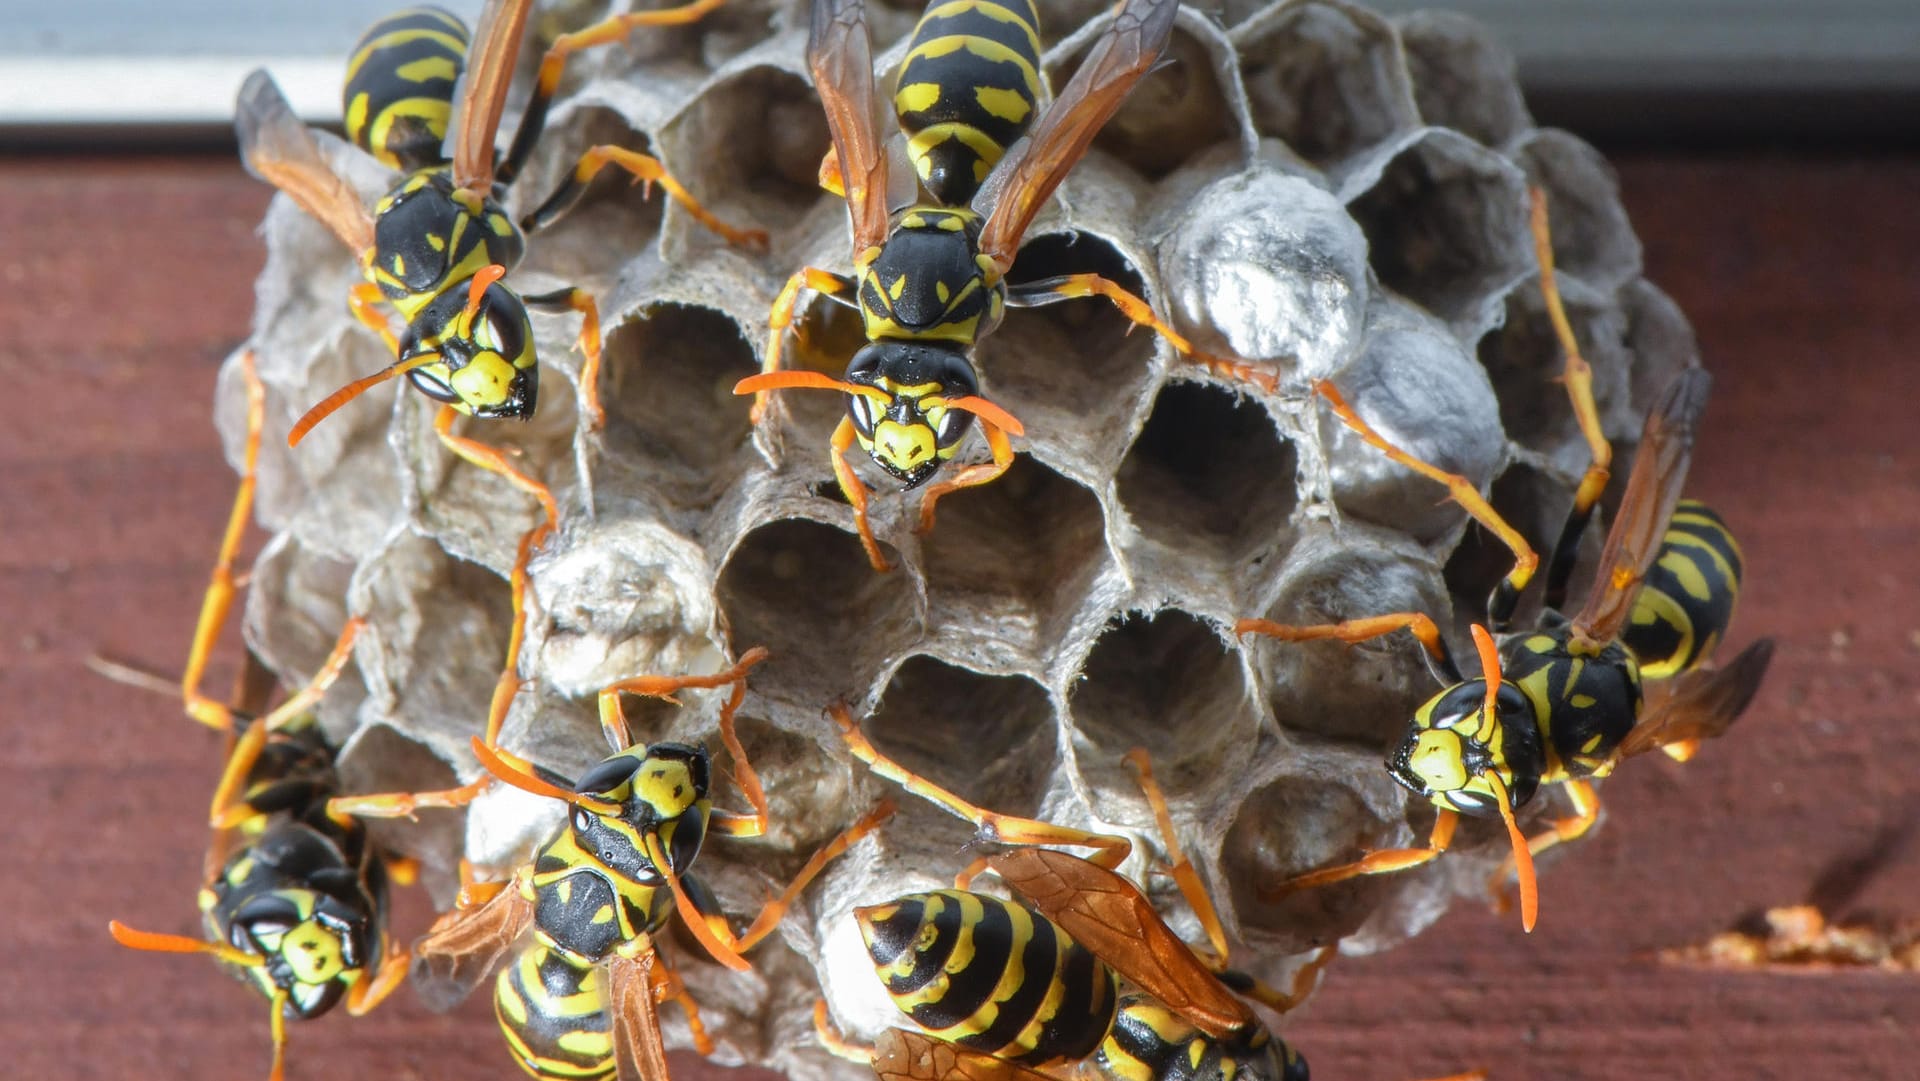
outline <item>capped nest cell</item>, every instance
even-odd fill
[[[752,913],[769,885],[891,788],[848,758],[824,708],[845,701],[883,751],[994,809],[1131,834],[1153,852],[1158,835],[1121,755],[1151,749],[1186,849],[1214,891],[1242,967],[1272,978],[1341,935],[1352,950],[1383,949],[1425,927],[1508,853],[1498,829],[1464,828],[1456,850],[1424,868],[1268,903],[1259,888],[1274,879],[1425,837],[1433,810],[1392,783],[1380,762],[1432,685],[1413,642],[1294,646],[1231,635],[1236,618],[1327,621],[1418,607],[1435,615],[1461,655],[1503,557],[1439,491],[1352,437],[1308,389],[1330,377],[1379,429],[1476,483],[1538,543],[1550,540],[1584,461],[1539,297],[1526,211],[1529,183],[1548,191],[1562,281],[1611,437],[1630,445],[1649,397],[1696,357],[1683,316],[1641,276],[1639,255],[1606,164],[1569,134],[1535,130],[1514,87],[1512,61],[1468,22],[1429,14],[1390,20],[1340,0],[1228,4],[1229,26],[1185,8],[1170,52],[1033,224],[1014,279],[1093,270],[1134,287],[1202,348],[1248,363],[1278,386],[1273,393],[1194,367],[1098,299],[1012,312],[977,352],[983,390],[1026,424],[1005,477],[946,499],[930,535],[913,533],[919,498],[878,484],[872,520],[893,572],[870,570],[833,482],[826,439],[842,408],[833,394],[780,395],[759,434],[730,385],[758,369],[773,295],[800,264],[849,267],[845,205],[812,185],[828,136],[805,69],[806,3],[736,0],[708,23],[577,55],[509,211],[522,214],[596,141],[647,149],[720,217],[769,232],[767,253],[730,247],[669,201],[607,178],[552,231],[534,235],[514,284],[531,292],[574,283],[595,295],[605,322],[604,429],[582,423],[575,315],[536,314],[542,401],[530,424],[461,422],[554,488],[562,523],[534,558],[522,688],[505,723],[506,748],[571,776],[605,754],[592,702],[599,686],[643,673],[712,672],[756,645],[772,654],[752,675],[740,727],[775,809],[768,839],[711,842],[698,869],[733,912]],[[431,404],[388,383],[287,450],[289,423],[329,389],[385,363],[378,343],[346,313],[353,257],[283,197],[270,210],[253,345],[270,396],[258,510],[276,539],[253,578],[248,633],[282,676],[309,672],[349,610],[369,623],[324,717],[363,785],[433,787],[477,773],[467,739],[479,731],[508,637],[507,570],[537,508],[498,477],[452,459],[431,433]],[[831,868],[743,977],[679,951],[721,1061],[765,1063],[801,1080],[859,1072],[812,1046],[807,1017],[818,979],[856,1037],[886,1022],[849,910],[945,882],[966,862],[970,827],[908,797],[900,817]],[[383,833],[424,861],[442,903],[460,855],[497,874],[519,865],[559,819],[549,802],[507,789],[486,794],[458,827]],[[838,304],[804,302],[789,356],[837,372],[858,336]],[[1059,86],[1104,24],[1106,4],[1046,5],[1049,77]],[[636,736],[647,739],[712,737],[718,696],[694,691],[683,706],[630,704]],[[240,381],[227,371],[218,418],[238,461]],[[337,145],[340,167],[371,198],[392,178]],[[874,5],[881,68],[912,14]],[[687,1047],[684,1021],[666,1009],[668,1044]],[[722,779],[716,805],[744,810],[744,797]]]

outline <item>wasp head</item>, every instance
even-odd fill
[[[1390,773],[1402,786],[1443,806],[1474,817],[1498,817],[1501,797],[1488,777],[1496,777],[1515,809],[1525,803],[1537,788],[1545,764],[1539,729],[1530,700],[1515,685],[1503,682],[1498,691],[1495,719],[1486,717],[1486,680],[1475,678],[1443,690],[1418,709],[1407,732],[1386,763]]]
[[[878,465],[911,489],[930,479],[943,463],[951,458],[972,425],[973,413],[950,407],[950,400],[978,395],[977,377],[964,349],[942,344],[885,340],[865,345],[850,362],[846,382],[879,390],[881,395],[848,394],[848,414],[860,444]]]
[[[406,374],[414,386],[428,397],[453,406],[458,411],[485,419],[526,419],[532,416],[537,401],[538,375],[532,329],[525,304],[519,296],[495,280],[478,290],[448,289],[416,315],[401,343],[401,356],[426,350],[439,353],[438,361],[409,369]]]

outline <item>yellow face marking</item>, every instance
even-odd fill
[[[308,921],[289,931],[280,943],[279,950],[297,979],[302,983],[320,984],[332,981],[344,971],[339,939]]]
[[[1434,791],[1451,791],[1459,789],[1467,783],[1464,746],[1460,737],[1450,730],[1430,729],[1419,734],[1414,750],[1409,757],[1409,767]]]
[[[509,387],[516,373],[515,368],[496,353],[482,353],[475,356],[472,361],[458,371],[453,373],[448,381],[462,401],[470,405],[491,406],[505,402],[509,395]]]
[[[936,452],[936,441],[933,429],[925,424],[901,424],[892,420],[883,420],[874,430],[873,443],[879,457],[905,471],[933,458]]]
[[[633,781],[635,796],[649,806],[663,818],[672,818],[681,814],[694,803],[695,793],[691,774],[685,762],[657,759],[636,774]]]

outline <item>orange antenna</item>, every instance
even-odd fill
[[[484,769],[502,782],[532,794],[558,800],[594,813],[616,817],[622,809],[622,805],[558,787],[535,776],[525,762],[507,753],[491,747],[478,737],[472,737],[472,748]]]
[[[329,395],[313,407],[295,423],[289,432],[288,443],[289,447],[297,446],[308,432],[327,417],[371,387],[412,370],[440,361],[442,356],[437,352],[427,352],[395,363],[371,375],[351,382]]]
[[[956,398],[946,399],[941,402],[948,408],[970,413],[987,423],[991,424],[1012,435],[1024,436],[1024,427],[1016,418],[999,406],[977,395],[970,395]]]
[[[703,915],[693,904],[658,835],[649,831],[642,836],[648,858],[666,879],[672,893],[676,909],[687,928],[716,961],[735,971],[748,971],[752,967],[737,951],[718,937]]]
[[[1529,842],[1518,826],[1510,794],[1505,784],[1496,773],[1488,773],[1487,777],[1494,789],[1502,819],[1509,833],[1514,852],[1515,870],[1519,891],[1523,930],[1530,933],[1536,924],[1538,907],[1536,877]],[[1502,682],[1497,646],[1484,627],[1474,623],[1470,629],[1481,662],[1482,674],[1486,684],[1485,715],[1498,731],[1497,696]]]
[[[885,402],[890,400],[890,395],[876,388],[839,380],[818,372],[802,370],[784,370],[759,374],[740,380],[733,389],[733,395],[749,395],[771,390],[794,388],[835,390],[850,394],[857,394]]]
[[[200,953],[209,954],[225,962],[243,967],[258,968],[267,964],[264,957],[246,952],[223,943],[216,943],[175,935],[139,931],[128,927],[115,920],[109,920],[109,931],[113,938],[123,946],[143,951],[173,953]]]
[[[467,303],[463,313],[465,318],[470,321],[474,316],[487,289],[502,279],[507,271],[502,264],[491,264],[477,271],[470,281]]]

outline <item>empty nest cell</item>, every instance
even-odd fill
[[[1240,925],[1247,931],[1276,939],[1290,952],[1327,944],[1355,930],[1376,907],[1380,890],[1392,888],[1393,876],[1367,877],[1267,901],[1260,893],[1295,875],[1351,859],[1367,848],[1393,843],[1386,837],[1393,824],[1378,817],[1366,799],[1340,779],[1365,766],[1357,762],[1327,763],[1321,773],[1282,776],[1254,790],[1240,806],[1226,832],[1220,854],[1221,875]]]
[[[1120,158],[1149,179],[1159,179],[1207,147],[1231,138],[1234,133],[1233,116],[1216,74],[1214,58],[1206,43],[1177,27],[1159,69],[1141,80],[1116,114],[1097,134],[1094,145]],[[1070,69],[1063,68],[1056,76],[1055,86],[1064,86],[1076,64]]]
[[[1278,137],[1303,158],[1324,170],[1418,124],[1406,71],[1401,62],[1397,37],[1385,20],[1370,12],[1341,3],[1309,2],[1271,9],[1235,32],[1254,125],[1260,134]]]
[[[1199,798],[1210,791],[1254,736],[1258,726],[1243,669],[1211,624],[1178,609],[1165,609],[1150,615],[1134,611],[1110,622],[1088,656],[1069,700],[1079,773],[1087,782],[1096,816],[1116,821],[1141,818],[1132,808],[1143,807],[1135,780],[1121,759],[1136,746],[1150,754],[1157,778],[1172,799]],[[1114,797],[1125,801],[1118,807],[1103,805]]]
[[[1101,509],[1092,492],[1024,453],[1001,478],[990,484],[954,493],[940,501],[934,529],[922,539],[920,565],[926,577],[931,615],[938,627],[960,632],[976,639],[981,652],[1003,661],[1047,654],[1064,636],[1077,605],[1101,570],[1111,565]]]
[[[887,684],[877,708],[862,726],[878,748],[904,766],[975,803],[1001,813],[1032,817],[1039,813],[1056,758],[1056,730],[1050,701],[1042,687],[1024,676],[986,676],[924,655],[907,658]]]
[[[1511,150],[1533,184],[1546,194],[1550,220],[1555,267],[1597,289],[1614,290],[1640,274],[1642,247],[1629,226],[1613,169],[1592,146],[1566,132],[1540,129]]]
[[[1425,10],[1408,13],[1396,20],[1417,106],[1424,123],[1455,129],[1489,147],[1497,147],[1531,127],[1532,121],[1519,91],[1515,61],[1510,53],[1493,41],[1478,23],[1453,11]]]
[[[873,573],[856,537],[848,532],[813,521],[790,519],[769,522],[748,533],[735,547],[720,572],[716,590],[725,624],[742,650],[757,644],[768,648],[772,656],[755,670],[753,686],[760,694],[815,712],[836,700],[858,701],[866,696],[885,659],[922,632],[913,589],[903,578],[904,570],[885,575]]]
[[[713,82],[662,128],[659,140],[663,156],[690,174],[683,178],[698,199],[723,220],[741,227],[758,226],[775,232],[801,222],[815,204],[828,197],[818,186],[818,169],[831,144],[822,107],[813,88],[797,75],[771,66],[751,66]]]
[[[1280,436],[1271,417],[1254,401],[1208,384],[1176,382],[1162,388],[1145,425],[1122,460],[1117,475],[1117,495],[1136,529],[1148,540],[1190,558],[1206,558],[1222,578],[1234,578],[1286,548],[1290,537],[1289,521],[1296,502],[1297,455],[1291,443]]]
[[[662,303],[615,327],[606,338],[601,374],[600,400],[607,417],[600,454],[621,469],[637,469],[649,483],[659,485],[676,505],[710,504],[738,475],[737,452],[749,436],[748,400],[731,394],[734,383],[759,369],[754,353],[737,324],[718,310]]]

